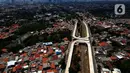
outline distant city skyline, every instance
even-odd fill
[[[20,2],[24,3],[25,1],[25,3],[38,2],[82,2],[95,1],[130,1],[128,0],[0,0],[0,3],[16,3]]]

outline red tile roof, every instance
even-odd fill
[[[49,54],[51,54],[55,52],[51,49],[49,49]]]
[[[39,58],[40,56],[40,54],[35,54],[35,58]]]
[[[43,66],[41,65],[37,68],[40,70],[44,69],[43,68]]]
[[[17,65],[16,68],[17,70],[22,68],[22,66],[21,65]]]
[[[62,39],[65,41],[68,41],[68,38],[66,37]]]
[[[52,61],[51,66],[51,68],[54,69],[55,67],[55,65]]]
[[[27,55],[27,53],[23,53],[22,56],[26,57]]]
[[[55,27],[59,26],[57,24],[53,24],[54,28]]]
[[[50,69],[48,70],[46,71],[48,72],[54,72],[54,71]]]
[[[65,51],[65,47],[64,46],[60,46],[60,48],[62,51],[63,53]]]
[[[125,43],[126,43],[126,40],[124,39],[120,42]]]
[[[108,61],[106,63],[109,67],[110,69],[114,69],[113,68],[112,64]]]
[[[59,59],[58,58],[57,54],[56,56],[55,54],[52,59],[55,60]]]
[[[130,53],[127,53],[129,57],[130,57]]]
[[[119,59],[115,56],[111,56],[111,58],[110,56],[111,60],[115,60]]]
[[[29,60],[34,60],[36,58],[33,57],[29,57]]]
[[[5,68],[5,65],[1,64],[0,65],[0,69]]]
[[[13,67],[12,71],[15,72],[16,72],[16,67]]]
[[[32,65],[31,63],[31,67],[35,67],[37,65],[33,63]]]
[[[99,46],[107,46],[109,44],[105,42],[101,42],[100,41]]]
[[[9,59],[7,58],[3,58],[3,59],[4,62],[8,62]]]
[[[44,58],[42,59],[43,63],[46,63],[48,60],[48,58]]]
[[[44,71],[42,71],[42,73],[47,73]]]
[[[2,52],[7,52],[7,50],[8,49],[4,48],[3,47]]]

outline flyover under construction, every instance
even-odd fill
[[[90,38],[90,34],[89,34],[90,32],[88,26],[85,21],[77,20],[75,20],[74,31],[73,29],[72,37],[73,41],[72,41],[69,49],[70,49],[68,58],[67,63],[67,64],[66,68],[65,73],[69,73],[73,72],[78,73],[96,73],[95,71],[95,67],[93,59],[93,51],[91,47],[90,39],[88,38]]]

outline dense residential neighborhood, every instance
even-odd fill
[[[116,3],[115,1],[111,2],[104,2],[106,0],[101,0],[102,2],[88,1],[80,0],[76,1],[76,0],[71,1],[67,0],[66,1],[62,0],[43,0],[37,0],[39,1],[33,0],[23,0],[19,5],[20,1],[16,0],[11,0],[8,2],[5,0],[1,0],[0,3],[0,73],[130,73],[130,34],[130,27],[129,10],[130,6],[129,2],[125,3],[128,9],[125,15],[120,16],[113,14],[113,8]]]
[[[90,25],[92,29],[92,32],[94,40],[92,44],[93,44],[93,47],[95,51],[95,56],[98,66],[102,68],[102,69],[99,70],[99,72],[108,72],[108,73],[112,70],[114,70],[114,69],[124,73],[129,72],[129,70],[127,71],[124,70],[129,68],[128,65],[130,64],[128,64],[125,66],[122,65],[129,61],[130,56],[130,52],[128,51],[129,47],[129,41],[130,43],[129,35],[130,31],[129,29],[130,25],[129,20],[122,19],[118,19],[115,21],[114,21],[110,19],[111,20],[105,20],[99,21],[99,20],[94,22],[94,25]],[[124,66],[125,68],[125,69],[123,68]],[[118,69],[119,68],[121,69]]]

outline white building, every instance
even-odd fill
[[[110,70],[106,68],[102,68],[101,73],[111,73],[111,71]]]
[[[121,73],[120,69],[116,68],[112,69],[115,70],[111,72],[113,73]]]

